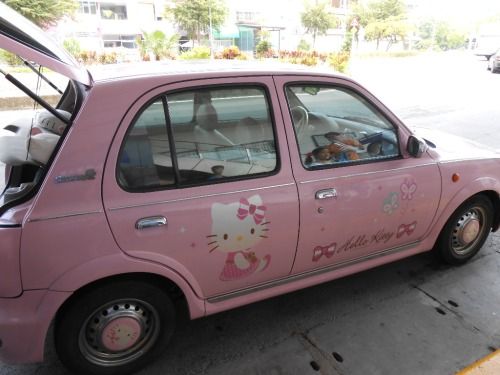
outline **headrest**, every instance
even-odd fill
[[[32,118],[21,118],[7,125],[0,129],[0,162],[12,166],[26,164],[45,164],[50,157],[62,133],[66,129],[66,124],[47,111],[41,111],[35,114],[32,127]],[[70,114],[64,111],[58,110],[64,117],[70,118]]]
[[[59,135],[62,135],[66,127],[65,123],[51,113],[47,111],[41,111],[37,113],[35,120],[35,125],[40,128],[47,130]],[[70,119],[71,114],[65,111],[61,110],[57,110],[60,114],[68,120]]]
[[[196,121],[198,125],[202,128],[206,130],[212,130],[217,129],[218,125],[218,118],[216,110],[212,104],[202,104],[198,109],[196,116]]]

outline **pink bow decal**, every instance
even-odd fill
[[[249,215],[253,216],[253,218],[256,224],[260,224],[264,218],[266,207],[264,206],[259,206],[252,204],[245,198],[240,198],[240,206],[238,210],[237,217],[241,220],[243,220]]]
[[[333,243],[329,245],[324,247],[320,246],[315,247],[313,251],[313,256],[312,261],[316,262],[319,261],[322,256],[325,256],[326,258],[330,258],[334,255],[336,248],[336,243]]]
[[[408,236],[412,234],[416,227],[417,223],[415,220],[414,222],[413,222],[409,224],[401,224],[398,228],[396,236],[398,238],[402,237],[405,234],[409,235]]]

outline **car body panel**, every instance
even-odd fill
[[[66,292],[52,292],[45,290],[38,290],[34,291],[24,291],[20,297],[16,298],[0,298],[0,332],[2,336],[2,346],[0,352],[0,361],[11,364],[39,362],[43,360],[44,356],[45,340],[50,325],[57,311],[62,304],[72,293]]]
[[[0,219],[0,237],[2,240],[2,245],[0,249],[0,256],[2,260],[0,264],[0,273],[2,276],[2,282],[0,285],[0,296],[5,297],[17,297],[22,291],[21,277],[20,270],[19,250],[22,230],[20,226],[13,226],[6,222]]]
[[[331,169],[307,170],[299,163],[294,163],[294,175],[298,185],[301,208],[301,222],[308,224],[301,227],[297,256],[293,272],[298,273],[335,264],[366,258],[375,253],[413,243],[421,239],[431,223],[438,206],[441,187],[439,183],[440,177],[436,162],[427,155],[417,159],[400,157],[396,159],[354,165],[346,164]],[[377,100],[357,85],[345,80],[321,78],[321,82],[343,87],[362,94],[371,102]],[[285,86],[296,82],[317,82],[306,76],[292,76],[277,78],[281,101],[286,100],[283,94]],[[405,149],[407,131],[397,121],[392,124],[399,133],[400,149]],[[324,199],[318,199],[318,192],[331,190],[335,190],[336,196]],[[291,154],[297,154],[294,159],[298,160],[296,146],[290,141]],[[389,118],[392,114],[382,111],[381,114]],[[294,134],[288,134],[289,139],[295,139]]]
[[[495,73],[499,71],[500,69],[500,50],[498,50],[488,58],[488,69],[491,70],[492,73]]]
[[[104,200],[109,221],[115,237],[121,249],[130,255],[159,262],[164,264],[175,263],[181,274],[196,284],[195,289],[202,288],[204,298],[227,292],[288,275],[292,267],[297,242],[298,220],[297,192],[291,171],[280,112],[275,110],[279,108],[273,92],[274,86],[271,77],[255,77],[202,80],[178,83],[156,88],[134,104],[120,126],[107,163],[104,184]],[[124,135],[138,110],[159,94],[193,87],[204,87],[239,84],[237,83],[262,85],[270,92],[277,138],[279,139],[280,167],[278,172],[270,176],[226,183],[160,191],[141,194],[126,192],[117,185],[116,173],[117,157]],[[261,262],[263,258],[271,257],[266,270],[229,282],[220,279],[227,255],[224,251],[216,250],[217,233],[212,232],[216,221],[227,220],[225,227],[230,227],[233,218],[219,217],[217,211],[235,204],[242,199],[260,201],[265,210],[265,219],[256,226],[266,225],[264,238],[250,249]],[[134,227],[141,218],[164,216],[169,223],[166,227],[141,231]],[[223,234],[219,232],[219,241]]]

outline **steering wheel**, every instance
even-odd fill
[[[296,128],[298,132],[299,132],[307,127],[308,125],[309,118],[307,110],[304,107],[300,106],[296,106],[292,108],[291,109],[291,113],[295,128]]]

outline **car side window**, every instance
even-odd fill
[[[128,132],[125,141],[122,146],[119,157],[118,178],[120,185],[128,190],[135,190],[152,189],[164,186],[170,186],[175,184],[175,175],[171,163],[165,162],[166,158],[165,154],[168,150],[167,120],[166,119],[163,100],[160,98],[152,103],[141,112]]]
[[[121,151],[119,166],[120,173],[123,177],[120,182],[125,189],[136,190],[166,187],[179,187],[213,183],[274,173],[278,167],[275,136],[266,92],[263,88],[256,86],[231,87],[202,88],[168,93],[148,106],[136,120],[128,134]]]
[[[362,162],[382,160],[399,156],[399,150],[397,132],[393,125],[379,113],[373,105],[360,96],[348,89],[324,85],[301,84],[288,86],[286,92],[290,111],[303,166],[307,169],[314,169],[326,166],[339,166]]]

